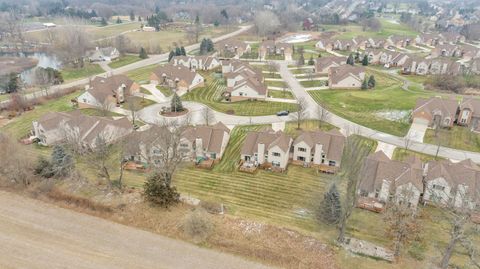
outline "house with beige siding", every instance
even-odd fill
[[[251,53],[251,48],[250,44],[247,44],[246,42],[235,39],[230,39],[222,41],[221,41],[215,44],[215,50],[223,57],[234,58],[238,59],[245,53]]]
[[[346,65],[336,67],[331,67],[329,73],[328,84],[331,89],[360,89],[365,78],[365,67]]]
[[[76,98],[79,108],[106,108],[115,106],[125,102],[128,97],[134,95],[140,91],[140,85],[135,82],[124,75],[114,75],[106,78],[98,76],[93,79],[85,88],[85,92]]]
[[[466,126],[470,127],[472,131],[479,132],[480,130],[480,99],[474,98],[466,98],[459,104],[459,111],[457,120],[457,124],[462,126]]]
[[[424,168],[420,159],[416,157],[411,157],[404,161],[395,161],[388,158],[383,151],[379,151],[368,156],[365,161],[365,164],[358,189],[358,193],[360,197],[367,197],[382,204],[386,204],[391,201],[391,197],[395,197],[397,202],[404,202],[413,208],[417,207],[420,197],[423,192],[423,182]]]
[[[331,67],[338,67],[346,64],[346,62],[347,58],[343,56],[328,56],[326,57],[322,57],[315,59],[315,72],[321,74],[328,74],[330,70]]]
[[[133,127],[130,121],[125,117],[116,119],[105,117],[89,116],[82,113],[78,110],[70,112],[50,112],[43,115],[36,121],[32,122],[34,136],[39,140],[39,144],[46,146],[51,146],[63,142],[75,143],[76,146],[87,149],[94,148],[98,137],[100,137],[108,143],[113,143],[129,134],[133,131]]]
[[[150,82],[159,85],[163,85],[175,90],[180,95],[185,93],[196,88],[204,86],[204,78],[200,74],[195,71],[180,64],[178,65],[168,64],[166,65],[157,67],[153,71],[150,76]]]
[[[293,140],[292,138],[281,131],[274,131],[270,128],[267,128],[261,131],[249,132],[246,137],[243,145],[241,149],[241,160],[243,165],[257,167],[259,166],[281,170],[285,170],[288,164],[290,155],[290,150]]]
[[[340,167],[343,150],[345,143],[345,136],[335,129],[326,132],[318,130],[319,131],[306,131],[301,133],[293,142],[293,151],[292,162],[298,164],[305,166],[327,166],[335,169]]]
[[[246,100],[263,100],[267,97],[268,89],[264,82],[263,74],[246,62],[237,60],[230,60],[228,61],[222,61],[222,67],[223,75],[226,80],[227,88],[225,95],[226,100],[231,102]]]
[[[261,43],[259,47],[259,55],[260,59],[264,60],[269,56],[279,55],[283,56],[285,60],[292,60],[293,54],[293,47],[292,45],[287,43],[277,42],[273,40],[266,40]]]
[[[412,120],[417,121],[425,122],[429,127],[434,128],[439,124],[442,127],[448,128],[452,127],[456,119],[458,107],[459,105],[457,100],[453,99],[444,98],[438,97],[432,97],[428,99],[422,98],[417,99],[416,105],[412,113]]]

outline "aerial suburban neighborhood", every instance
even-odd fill
[[[25,1],[0,0],[0,175],[0,268],[246,268],[385,269],[389,268],[468,269],[480,268],[480,2],[476,0],[329,0],[325,1],[295,0],[205,1],[139,0],[55,0]]]

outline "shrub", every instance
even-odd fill
[[[413,258],[417,260],[421,261],[425,259],[425,253],[427,249],[426,244],[420,241],[413,241],[411,244],[409,249],[408,250],[408,254]]]
[[[203,242],[210,236],[213,231],[214,227],[209,215],[203,208],[197,208],[187,214],[183,221],[182,228],[186,235],[193,239],[195,243]]]
[[[223,204],[207,201],[201,201],[199,205],[209,213],[216,214],[218,214],[223,213],[224,209],[225,208],[221,205]]]
[[[155,172],[148,177],[144,185],[144,190],[143,194],[146,200],[154,205],[156,205],[167,208],[171,205],[179,202],[180,195],[176,190],[176,188],[167,183],[163,176],[159,173]]]

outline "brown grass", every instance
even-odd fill
[[[95,202],[90,199],[67,193],[55,188],[54,188],[46,194],[46,197],[55,202],[60,203],[69,208],[87,209],[87,210],[96,212],[101,213],[112,213],[114,209],[101,203]]]

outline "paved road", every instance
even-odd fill
[[[399,137],[374,130],[357,124],[329,112],[327,122],[341,129],[345,132],[354,133],[382,142],[403,148],[408,144],[408,148],[415,151],[431,155],[435,155],[438,149],[436,145],[426,144],[421,142],[413,141],[409,138]],[[280,69],[280,74],[289,85],[294,95],[298,98],[303,98],[307,103],[309,116],[316,119],[316,112],[319,106],[307,92],[303,86],[296,80],[294,76],[287,67],[288,63],[279,61]],[[454,160],[458,160],[471,159],[475,162],[480,163],[480,153],[460,150],[443,147],[438,150],[438,156]]]
[[[108,74],[112,74],[112,75],[125,73],[130,71],[150,65],[157,64],[168,60],[168,52],[163,54],[156,55],[152,55],[147,59],[143,60],[108,71]],[[81,86],[89,83],[90,77],[82,79],[56,86],[50,87],[50,94],[60,90],[78,86]],[[242,26],[236,31],[214,38],[212,40],[214,43],[233,37],[242,33],[248,30],[254,26],[252,25],[248,25],[246,26]],[[184,47],[186,51],[189,52],[193,50],[199,49],[200,43],[199,43]],[[32,94],[28,94],[24,96],[28,99],[36,97],[36,96]],[[0,105],[4,105],[9,102],[7,100],[0,103]],[[99,76],[103,76],[107,75],[107,71],[106,73],[98,74]],[[37,91],[37,96],[39,94]]]
[[[6,192],[0,191],[0,268],[27,268],[31,269],[44,268],[54,269],[59,268],[94,269],[144,268],[206,269],[215,268],[242,269],[244,268],[263,269],[271,268],[260,264],[248,261],[236,256],[201,248],[191,244],[115,223],[98,218],[64,209],[48,204]]]

